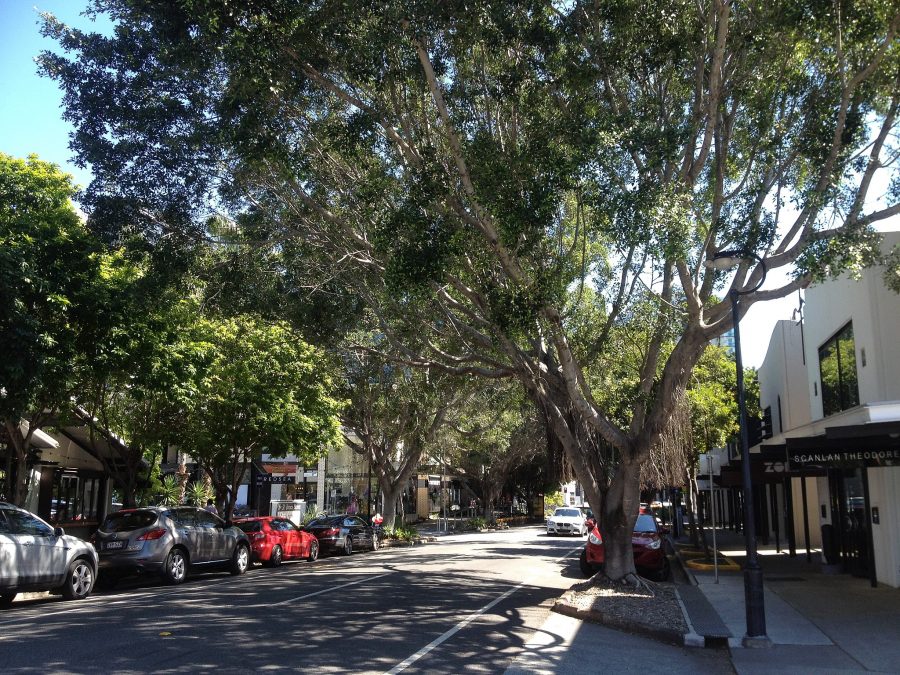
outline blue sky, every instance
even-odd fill
[[[90,172],[76,167],[72,160],[72,154],[68,147],[68,135],[72,127],[62,120],[62,94],[54,81],[38,76],[34,58],[42,50],[55,48],[55,43],[40,36],[38,11],[50,11],[67,24],[80,28],[106,30],[109,24],[94,24],[88,19],[79,15],[86,4],[78,0],[0,0],[0,111],[0,151],[19,158],[35,152],[43,160],[54,162],[73,175],[77,183],[85,187],[90,180]]]
[[[87,3],[77,0],[0,0],[0,122],[0,151],[20,158],[34,152],[43,160],[54,162],[73,175],[77,184],[85,187],[91,179],[90,171],[75,166],[68,145],[71,126],[62,120],[62,95],[55,82],[38,76],[34,58],[42,49],[55,49],[55,43],[40,36],[38,11],[49,11],[68,25],[88,30],[109,31],[109,23],[95,23],[80,14]],[[745,366],[759,366],[762,362],[771,332],[777,319],[791,319],[792,312],[798,305],[797,294],[787,298],[754,305],[741,323],[742,350]],[[898,229],[897,219],[880,229]]]

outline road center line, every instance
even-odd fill
[[[532,581],[533,575],[511,588],[489,603],[474,612],[418,651],[388,671],[385,675],[395,675],[401,672],[434,649],[455,635],[473,621],[524,586]],[[570,556],[573,552],[581,550],[580,547],[571,550],[553,562],[558,562]]]
[[[388,572],[381,574],[368,577],[336,586],[334,586],[295,598],[268,605],[274,607],[288,604],[313,597],[317,596],[324,593],[333,591],[355,585],[387,576],[394,572]]]

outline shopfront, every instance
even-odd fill
[[[834,570],[869,579],[873,586],[880,582],[898,586],[897,568],[900,557],[900,525],[898,499],[900,495],[900,430],[896,422],[886,426],[875,424],[828,428],[823,436],[787,439],[787,451],[791,470],[798,475],[818,475],[818,524],[821,529],[823,562]]]

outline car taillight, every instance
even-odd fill
[[[331,528],[324,530],[320,533],[324,536],[330,536],[339,534],[340,530],[339,528]]]
[[[253,533],[250,537],[252,541],[260,541],[265,539],[266,538],[266,534],[262,532],[256,532],[258,533]]]
[[[591,544],[598,545],[602,544],[602,540],[600,536],[593,532],[589,535],[589,541]]]
[[[162,537],[166,534],[166,530],[163,528],[155,528],[151,530],[138,537],[137,536],[137,541],[151,541],[156,540]]]

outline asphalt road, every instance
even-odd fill
[[[400,548],[286,564],[275,570],[257,567],[239,578],[224,574],[200,575],[175,588],[151,582],[125,584],[113,592],[99,592],[82,602],[65,602],[55,598],[18,602],[0,615],[0,669],[4,672],[231,672],[300,670],[319,673],[480,672],[575,672],[584,659],[622,644],[623,634],[593,626],[586,630],[579,622],[563,623],[548,611],[556,597],[579,579],[577,557],[584,539],[547,537],[540,528],[521,528],[498,533],[450,536],[422,547]],[[633,658],[625,662],[638,669],[659,667],[662,653],[685,661],[686,667],[718,670],[708,655],[693,656],[686,651],[635,638]],[[594,659],[585,672],[602,672]]]

